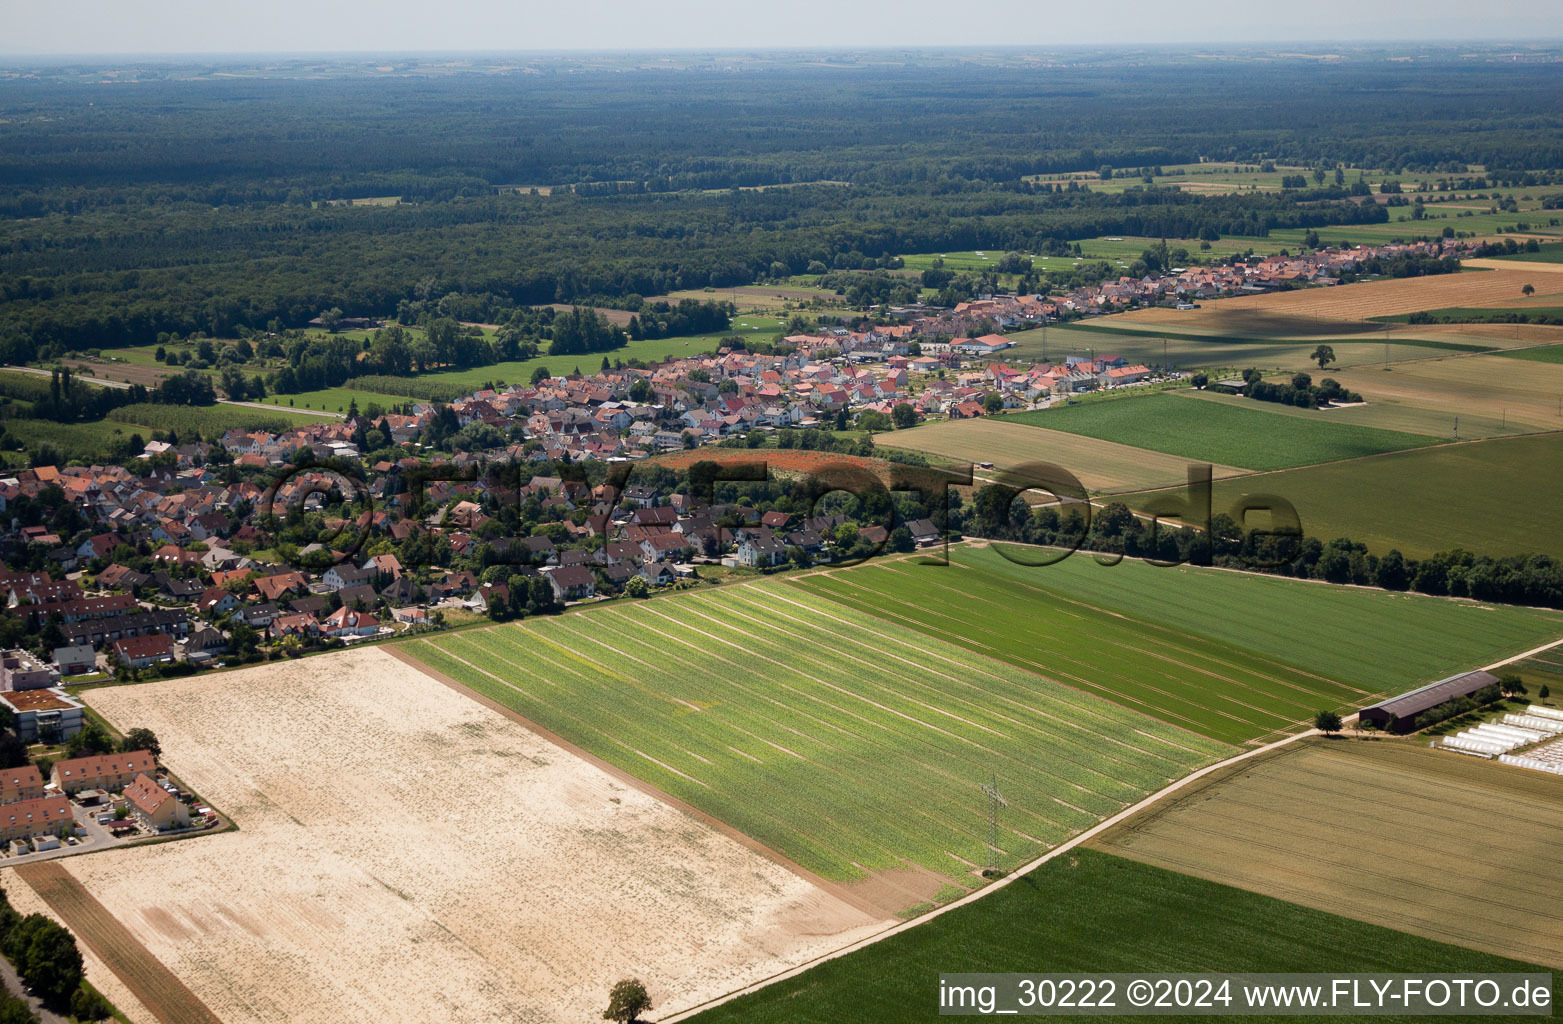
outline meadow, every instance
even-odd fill
[[[1217,510],[1227,509],[1245,492],[1261,492],[1283,496],[1297,508],[1305,534],[1325,540],[1347,536],[1380,556],[1393,549],[1416,558],[1455,548],[1492,556],[1540,553],[1563,559],[1563,476],[1556,469],[1563,457],[1563,434],[1547,433],[1491,439],[1388,454],[1370,459],[1301,468],[1263,476],[1215,482],[1212,506]],[[1140,503],[1141,495],[1122,498],[1133,508]]]
[[[1536,971],[1534,966],[1442,943],[1084,848],[1055,859],[980,900],[877,943],[689,1018],[697,1024],[886,1024],[938,1019],[938,974],[945,972],[1379,972]],[[1129,1020],[1137,1018],[1092,1015],[1092,1020]],[[1314,1021],[1374,1019],[1317,1016]]]
[[[1092,840],[1094,846],[1124,856],[1433,939],[1558,968],[1563,966],[1563,904],[1553,881],[1563,869],[1563,848],[1556,840],[1563,823],[1563,789],[1554,777],[1400,742],[1355,742],[1309,741],[1210,776]]]
[[[1130,559],[1110,568],[1079,552],[1055,564],[1035,567],[1012,562],[993,546],[951,549],[952,568],[891,561],[793,578],[790,586],[1053,679],[1222,741],[1240,743],[1278,735],[1306,723],[1321,709],[1353,710],[1378,694],[1402,690],[1533,648],[1563,633],[1563,614],[1472,604],[1212,569],[1156,567]],[[1019,549],[1016,558],[1058,554],[1037,549]],[[1398,638],[1393,650],[1381,643],[1386,635]]]
[[[550,619],[409,642],[404,652],[830,880],[854,881],[916,865],[944,881],[948,894],[981,884],[974,872],[992,858],[1009,869],[1223,753],[1219,744],[1002,662],[973,659],[966,650],[799,590],[756,584],[596,610]],[[995,773],[1010,803],[995,852],[988,849],[987,804],[979,787]]]
[[[1269,403],[1250,401],[1247,406],[1190,401],[1172,394],[1161,393],[1112,401],[1087,402],[1048,409],[1006,414],[1005,420],[1091,437],[1183,457],[1254,470],[1274,470],[1418,447],[1432,442],[1425,436],[1342,423],[1319,411],[1316,419],[1277,416],[1265,408]]]

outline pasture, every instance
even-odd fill
[[[1405,742],[1308,741],[1204,779],[1092,840],[1091,844],[1108,852],[1429,938],[1556,968],[1563,967],[1563,900],[1554,881],[1563,871],[1563,788],[1551,777]]]
[[[1563,457],[1563,434],[1548,433],[1474,441],[1214,483],[1214,509],[1229,509],[1241,494],[1249,492],[1281,495],[1297,507],[1304,534],[1326,540],[1346,536],[1381,556],[1393,548],[1416,558],[1455,548],[1493,556],[1540,553],[1563,559],[1563,475],[1556,471]],[[1122,500],[1135,508],[1138,496],[1126,496]]]
[[[1538,968],[1079,847],[978,900],[897,935],[689,1018],[695,1024],[886,1024],[936,1020],[940,972],[1088,973],[1093,972],[1517,972]],[[1126,1021],[1137,1018],[1092,1015],[1091,1020]],[[1317,1021],[1363,1019],[1320,1016]]]
[[[712,816],[826,879],[902,889],[897,910],[975,887],[990,856],[1010,869],[1223,753],[1223,745],[1001,661],[973,658],[967,650],[836,602],[767,583],[610,607],[520,624],[410,641],[405,652],[582,748]],[[987,804],[979,787],[996,772],[1011,804],[994,851],[988,848]]]
[[[1168,392],[1007,414],[1004,421],[1082,435],[1181,457],[1256,470],[1273,470],[1418,447],[1432,442],[1424,436],[1344,423],[1321,410],[1312,418],[1279,416],[1268,410],[1269,403],[1246,400],[1246,405],[1190,401]]]
[[[1025,669],[1225,742],[1240,743],[1292,731],[1322,709],[1353,709],[1375,695],[1403,690],[1531,649],[1563,634],[1563,614],[1510,607],[1489,608],[1437,599],[1192,567],[1160,568],[1130,559],[1110,568],[1079,552],[1055,564],[1034,567],[1011,562],[992,546],[951,549],[952,568],[885,561],[794,578],[787,585]],[[1018,549],[1014,557],[1057,555],[1042,549]],[[1381,642],[1386,635],[1398,638],[1392,651]]]
[[[577,1022],[599,1015],[615,978],[633,973],[644,977],[660,1010],[675,1012],[867,935],[884,923],[797,874],[380,650],[360,649],[206,676],[89,691],[92,707],[116,724],[150,726],[186,781],[240,822],[240,831],[61,860],[41,895],[107,907],[121,928],[94,916],[75,920],[129,989],[172,1002],[142,958],[117,959],[139,945],[228,1024],[307,1020],[476,1024]],[[8,871],[6,889],[30,888]]]
[[[970,464],[991,462],[1001,469],[1029,462],[1048,462],[1069,469],[1092,494],[1178,485],[1186,482],[1189,460],[1082,435],[1010,422],[1010,417],[948,420],[875,436],[877,447],[917,450],[944,460]],[[1219,477],[1240,475],[1246,471],[1227,466],[1215,466],[1212,472]]]

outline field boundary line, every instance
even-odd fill
[[[1001,889],[1055,858],[1075,848],[1188,785],[1212,773],[1281,748],[1310,736],[1320,735],[1318,730],[1311,729],[1267,745],[1242,752],[1232,757],[1201,768],[1157,791],[1055,847],[1007,875],[961,898],[911,920],[895,924],[879,932],[745,987],[658,1020],[658,1024],[674,1024],[688,1019],[699,1013],[795,976],[817,965],[852,953],[895,935],[919,926]]]
[[[222,1024],[210,1008],[134,935],[58,861],[47,861],[17,866],[14,871],[128,989],[163,1024]],[[65,888],[80,901],[78,906],[59,897]],[[144,956],[146,963],[134,964]],[[131,970],[139,965],[144,972]]]
[[[877,920],[885,920],[886,911],[853,892],[849,886],[828,880],[713,816],[637,777],[571,742],[497,701],[478,692],[400,649],[398,644],[385,647],[387,653],[433,679],[513,721],[556,746],[605,772],[614,778],[669,806],[681,811],[843,901],[853,908]]]

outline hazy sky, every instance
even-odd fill
[[[358,51],[828,47],[1293,41],[1405,41],[1417,39],[1537,39],[1563,37],[1563,4],[1556,0],[1505,0],[1473,8],[1468,0],[1430,0],[1392,6],[1380,0],[1309,0],[1305,3],[1278,3],[1273,0],[1216,0],[1182,6],[1161,0],[1110,0],[1104,3],[1041,0],[785,0],[773,4],[748,0],[201,0],[0,0],[0,54],[33,54]]]

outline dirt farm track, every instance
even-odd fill
[[[158,733],[165,759],[196,790],[238,822],[238,832],[71,858],[0,875],[22,911],[45,908],[74,928],[86,948],[89,975],[138,1023],[416,1021],[421,1024],[595,1020],[615,979],[634,973],[648,980],[659,1018],[766,977],[883,929],[885,924],[723,834],[620,781],[382,651],[362,649],[207,676],[90,691],[88,702],[118,728],[146,725]]]

